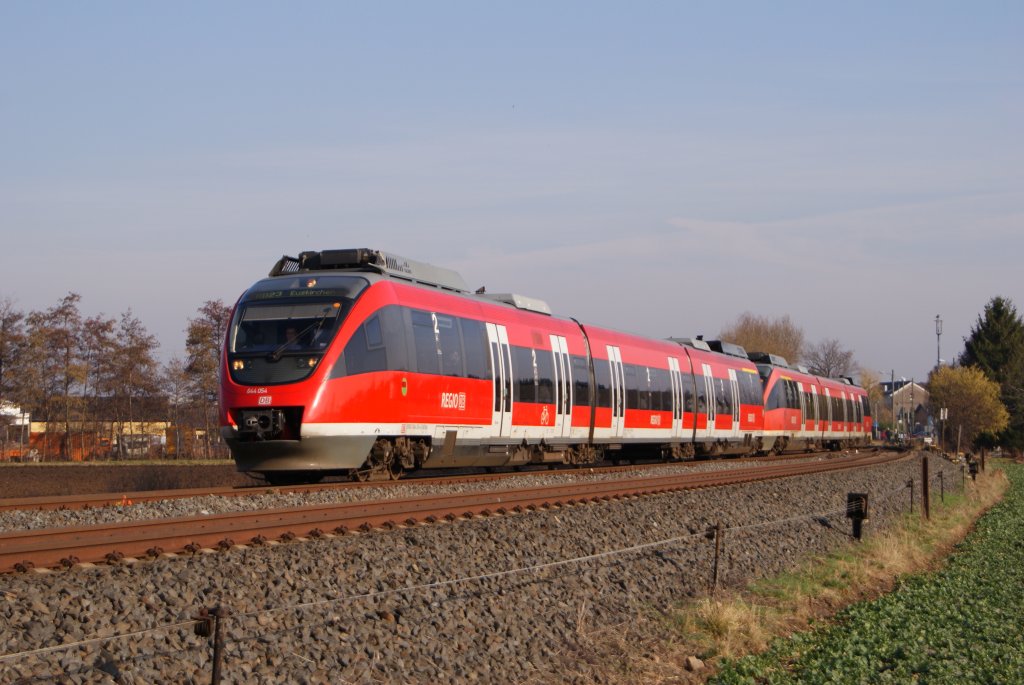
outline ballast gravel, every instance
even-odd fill
[[[209,683],[213,657],[212,639],[195,635],[193,621],[202,607],[222,607],[230,615],[220,621],[224,683],[393,683],[600,682],[602,675],[575,658],[587,633],[628,624],[638,616],[667,610],[676,600],[708,591],[716,546],[704,534],[718,523],[724,527],[718,581],[729,586],[786,569],[808,554],[825,552],[851,539],[845,511],[847,492],[869,492],[870,517],[867,534],[911,507],[907,480],[914,480],[914,497],[920,498],[920,458],[912,457],[892,464],[826,474],[484,518],[154,560],[132,564],[0,577],[0,682],[145,683]],[[931,457],[932,479],[942,473],[947,491],[961,486],[961,466]]]
[[[584,481],[606,481],[632,477],[654,477],[731,468],[735,465],[727,460],[694,462],[637,469],[624,473],[591,469],[535,471],[527,475],[512,475],[496,480],[457,483],[445,483],[429,479],[409,480],[382,486],[316,490],[302,493],[273,491],[269,489],[252,488],[244,495],[194,497],[128,504],[114,503],[107,506],[84,509],[50,510],[12,510],[0,512],[0,533],[7,532],[174,518],[312,505],[372,501],[417,496],[488,491],[498,487],[509,489],[539,487]],[[789,461],[824,461],[835,457],[818,455]],[[117,495],[112,493],[111,500],[117,503]],[[747,462],[743,467],[758,466]]]

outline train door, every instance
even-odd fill
[[[800,415],[798,432],[803,433],[806,429],[809,410],[803,384],[797,381],[796,386],[798,394]]]
[[[622,436],[624,424],[625,392],[623,370],[620,348],[608,344],[607,349],[611,369],[612,401],[612,418],[611,427],[613,436]]]
[[[818,439],[822,430],[822,404],[818,395],[818,389],[816,385],[810,385],[810,399],[813,404],[812,419],[809,423],[810,430],[815,433],[814,438]]]
[[[707,405],[706,409],[707,415],[707,427],[709,431],[715,430],[717,417],[717,405],[714,378],[713,379],[711,366],[703,362],[702,367],[707,400]]]
[[[730,435],[737,438],[741,437],[742,433],[740,428],[741,398],[737,373],[736,369],[728,368],[729,384],[729,391],[732,396],[731,408],[732,420]]]
[[[823,438],[832,437],[828,434],[834,430],[833,425],[833,406],[832,406],[830,390],[826,387],[824,390],[824,403],[827,409],[823,414],[824,423],[823,434]]]
[[[848,416],[849,409],[847,401],[847,395],[845,391],[841,391],[841,404],[843,411],[842,421],[840,430],[845,434],[848,428],[848,422],[853,418]]]
[[[667,357],[668,362],[672,396],[672,437],[681,437],[683,429],[684,395],[679,359],[672,357]]]
[[[502,325],[486,323],[490,354],[492,375],[493,397],[492,434],[496,436],[510,437],[511,433],[512,391],[512,375],[511,356],[506,327]]]
[[[552,353],[554,357],[555,380],[554,389],[555,419],[554,426],[555,430],[554,435],[560,437],[568,437],[571,426],[572,398],[573,389],[567,345],[567,339],[563,336],[558,336],[551,334],[550,338]]]

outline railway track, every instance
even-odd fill
[[[538,508],[567,506],[701,488],[713,487],[869,466],[899,459],[904,456],[884,453],[856,455],[822,461],[779,462],[750,467],[602,481],[578,482],[530,488],[496,490],[487,492],[419,496],[378,501],[319,505],[303,507],[71,528],[59,528],[0,534],[0,572],[25,571],[34,568],[71,567],[83,562],[120,562],[184,551],[193,554],[208,550],[229,549],[237,544],[263,544],[275,538],[285,540],[336,535],[359,531],[494,515],[515,513]]]
[[[51,510],[95,508],[168,500],[210,496],[237,497],[265,494],[299,493],[346,489],[356,490],[377,487],[393,487],[426,482],[439,485],[495,481],[514,476],[545,476],[554,473],[572,474],[581,472],[581,468],[561,467],[553,470],[543,467],[536,467],[532,469],[461,475],[432,476],[428,474],[396,481],[378,481],[362,482],[346,481],[278,486],[256,483],[250,486],[233,486],[134,491],[12,498],[0,499],[0,511],[23,510]],[[643,462],[627,465],[597,465],[585,467],[586,472],[612,473],[626,473],[632,470],[709,463],[702,461],[683,462]],[[742,458],[727,460],[730,466],[746,463],[760,464],[812,458],[816,456],[835,456],[835,452],[818,452]]]

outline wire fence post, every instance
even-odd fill
[[[852,520],[852,535],[858,541],[862,539],[862,523],[868,519],[868,493],[857,493],[851,492],[847,494],[847,505],[846,516]]]
[[[709,530],[708,537],[714,536],[715,546],[711,589],[713,594],[717,592],[719,580],[719,569],[722,541],[724,533],[721,522],[718,522],[714,529]]]
[[[220,605],[211,613],[206,607],[202,607],[195,618],[197,622],[194,627],[195,634],[202,637],[212,638],[213,646],[211,684],[220,685],[223,663],[224,641],[223,624],[230,613],[226,607]]]
[[[223,625],[230,612],[223,605],[219,605],[214,612],[215,622],[213,661],[212,677],[211,681],[212,685],[219,685],[221,680],[225,642]]]
[[[943,505],[945,505],[944,492],[944,471],[940,470],[938,476],[939,474],[940,490],[940,498]]]
[[[910,496],[910,513],[912,514],[914,511],[914,486],[913,479],[908,479],[906,485],[909,490]]]
[[[929,470],[929,460],[926,454],[922,458],[922,515],[925,520],[930,520],[930,493]]]

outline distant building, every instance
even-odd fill
[[[927,432],[930,428],[930,395],[927,389],[913,381],[902,379],[894,382],[884,381],[880,383],[886,402],[886,407],[891,410],[899,432],[910,435]]]
[[[7,425],[16,425],[20,426],[26,424],[28,420],[28,414],[24,413],[21,408],[7,401],[2,401],[0,404],[0,417],[3,417],[3,423]]]

